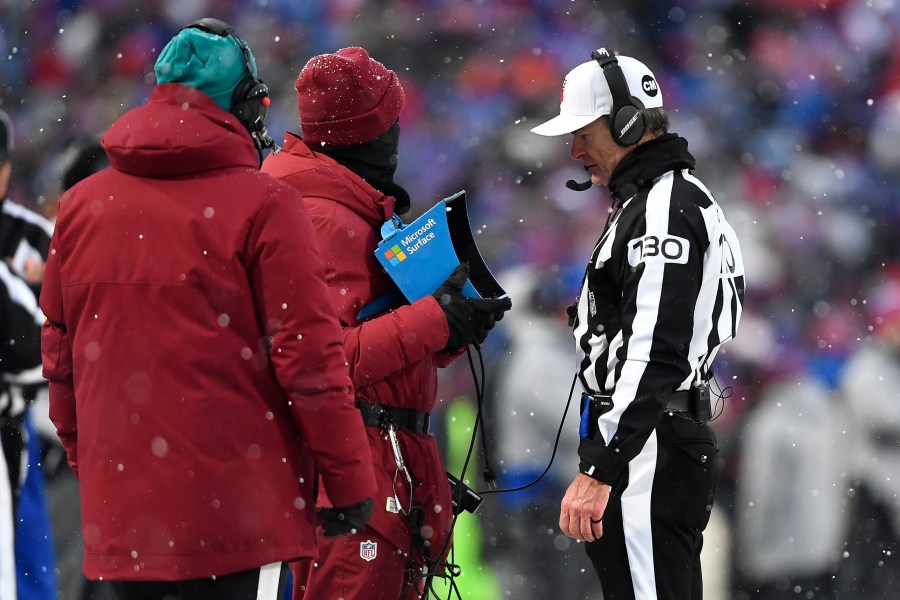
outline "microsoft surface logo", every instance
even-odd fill
[[[390,249],[386,251],[384,255],[387,260],[394,266],[398,265],[400,262],[404,261],[407,257],[399,245],[393,245]]]

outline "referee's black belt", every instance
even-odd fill
[[[711,405],[708,385],[701,388],[692,388],[692,390],[676,391],[670,395],[665,411],[671,415],[677,415],[685,417],[698,423],[704,423],[711,420]],[[596,435],[597,427],[597,419],[602,415],[612,410],[614,406],[611,395],[599,393],[583,395],[582,411],[586,410],[588,414],[582,413],[582,421],[580,433],[582,438],[592,438]]]
[[[428,434],[430,425],[430,413],[414,409],[397,407],[383,404],[357,401],[355,405],[360,410],[364,424],[386,430],[392,427],[420,434]]]
[[[678,412],[695,419],[708,420],[708,416],[710,409],[709,397],[699,398],[693,403],[691,397],[693,392],[686,390],[673,392],[665,409],[667,411]],[[608,394],[595,394],[587,397],[592,399],[591,406],[593,413],[593,419],[607,412],[613,408],[612,396]]]
[[[666,407],[667,410],[675,411],[689,414],[691,411],[690,392],[686,390],[681,391],[677,391],[673,393]]]

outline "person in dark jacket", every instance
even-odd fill
[[[710,518],[716,478],[717,444],[709,424],[711,364],[721,344],[735,337],[741,314],[744,288],[744,271],[738,239],[709,190],[692,173],[695,163],[684,138],[669,132],[662,92],[652,71],[640,61],[601,48],[564,78],[559,115],[531,130],[542,136],[572,135],[571,156],[590,172],[590,181],[566,184],[585,191],[592,185],[607,185],[612,198],[611,214],[589,259],[580,295],[571,312],[578,355],[578,375],[583,391],[579,472],[563,497],[559,521],[562,532],[584,542],[606,597],[624,600],[699,600],[702,596],[700,557],[702,534]]]
[[[76,184],[62,197],[40,301],[47,320],[42,332],[43,368],[50,385],[50,413],[80,485],[86,577],[110,581],[118,599],[276,599],[285,561],[312,559],[317,553],[315,533],[317,473],[337,507],[320,513],[326,535],[344,535],[367,522],[376,486],[362,421],[355,406],[338,322],[329,301],[324,266],[305,207],[295,189],[257,171],[266,142],[264,119],[268,95],[248,46],[223,22],[204,18],[183,28],[161,51],[155,66],[158,83],[146,104],[126,112],[101,138],[111,166]]]
[[[100,142],[100,136],[91,134],[78,134],[69,140],[52,162],[50,171],[53,178],[53,185],[49,187],[40,204],[40,212],[48,219],[55,220],[58,209],[59,197],[81,180],[109,166],[109,160]]]
[[[356,392],[356,403],[366,420],[366,437],[373,456],[378,484],[374,515],[366,527],[346,539],[324,539],[316,566],[300,565],[295,569],[294,600],[418,598],[423,588],[423,571],[433,573],[448,545],[453,514],[447,476],[435,439],[428,431],[429,416],[436,402],[437,368],[448,365],[468,344],[483,342],[494,323],[511,305],[508,299],[465,299],[460,291],[467,278],[467,267],[460,266],[434,294],[406,304],[374,256],[380,229],[394,214],[405,214],[410,205],[409,194],[393,180],[398,158],[399,118],[405,96],[397,75],[356,46],[311,58],[296,80],[302,137],[287,133],[281,152],[266,159],[262,170],[298,189],[311,216],[325,262],[330,294],[343,328],[343,339]],[[325,507],[337,501],[326,489],[318,499]],[[361,312],[381,303],[382,307],[366,317]]]

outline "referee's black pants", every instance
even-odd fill
[[[155,581],[119,581],[111,582],[112,595],[118,600],[282,600],[284,593],[286,571],[286,563],[274,563],[263,567],[217,577],[167,582]]]
[[[666,413],[638,456],[631,461],[622,482],[615,483],[603,520],[603,537],[586,545],[586,551],[601,582],[604,600],[702,600],[702,584],[700,557],[704,530],[710,519],[717,477],[717,452],[715,436],[708,424],[699,424],[681,415]]]

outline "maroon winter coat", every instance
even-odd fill
[[[44,374],[50,381],[51,415],[80,483],[85,551],[84,570],[90,579],[133,580],[179,580],[226,574],[316,553],[314,525],[317,470],[338,505],[350,505],[374,494],[375,484],[359,412],[355,408],[339,329],[324,280],[324,268],[306,210],[296,191],[258,171],[258,159],[250,138],[238,121],[201,92],[170,82],[156,87],[148,104],[127,112],[101,139],[113,166],[79,183],[62,198],[41,296],[41,306],[48,319],[42,333]]]
[[[356,319],[361,308],[388,292],[392,284],[374,255],[382,224],[392,216],[394,199],[378,192],[362,179],[327,156],[313,152],[296,136],[287,134],[281,153],[266,158],[262,170],[290,184],[300,192],[309,211],[326,266],[326,275],[333,302],[344,330],[344,344],[358,400],[432,412],[436,401],[437,367],[448,364],[456,357],[441,353],[449,338],[447,321],[435,298],[427,296],[410,305],[396,306],[386,314],[362,321]],[[425,508],[425,526],[422,531],[436,553],[443,546],[449,534],[452,517],[449,484],[434,436],[398,431],[400,445],[414,481],[413,504]],[[389,441],[378,428],[367,427],[379,488],[375,501],[375,511],[369,524],[404,552],[410,548],[410,530],[403,515],[386,511],[387,499],[396,492],[404,508],[409,508],[408,484],[401,474],[394,485],[396,466]],[[320,504],[328,505],[329,499],[320,497]],[[332,496],[329,500],[338,506],[340,501]]]

